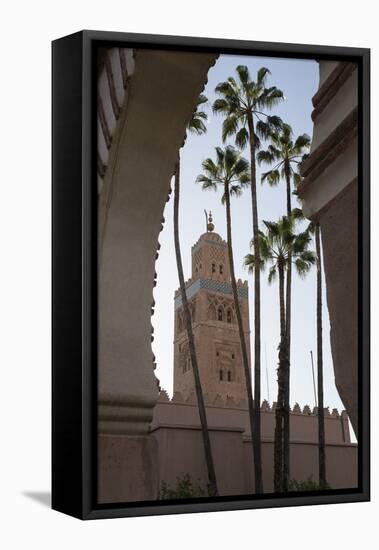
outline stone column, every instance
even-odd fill
[[[158,491],[158,473],[155,441],[147,434],[158,395],[158,387],[154,372],[151,338],[152,331],[151,320],[155,261],[164,208],[179,148],[183,143],[186,125],[195,108],[197,98],[205,83],[208,69],[215,61],[215,55],[147,50],[137,50],[134,73],[130,80],[127,104],[119,119],[112,145],[109,162],[99,203],[99,334],[98,343],[99,454],[98,477],[100,502],[155,499]]]
[[[335,375],[336,385],[357,436],[358,418],[358,258],[358,148],[357,140],[358,100],[357,67],[354,63],[321,61],[319,65],[320,73],[320,83],[319,88],[313,99],[314,110],[312,116],[314,123],[313,139],[310,155],[302,165],[301,172],[304,178],[299,187],[299,195],[303,202],[304,215],[320,223],[322,239],[323,258],[327,292],[327,303],[329,311],[331,327],[331,345]]]

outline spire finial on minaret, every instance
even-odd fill
[[[208,232],[212,232],[213,231],[215,226],[214,227],[212,215],[211,211],[209,211],[209,216],[207,218],[207,230]]]

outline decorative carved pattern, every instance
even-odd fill
[[[211,260],[218,262],[225,262],[225,249],[220,247],[212,247],[210,250],[210,256]]]
[[[193,258],[194,265],[199,265],[202,259],[202,249],[199,249],[194,253]]]
[[[215,295],[209,295],[208,298],[208,316],[207,316],[209,320],[216,320],[232,324],[235,324],[236,320],[235,313],[235,305],[233,300],[229,300],[219,296]]]

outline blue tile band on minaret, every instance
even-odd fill
[[[231,283],[209,279],[199,278],[192,283],[186,290],[187,299],[191,299],[197,292],[203,289],[210,291],[232,296],[233,295]],[[237,288],[239,298],[243,300],[248,300],[248,287],[242,288]],[[182,306],[182,300],[179,294],[175,299],[175,310]]]

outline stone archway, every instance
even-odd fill
[[[314,127],[311,152],[307,160],[302,164],[301,172],[304,177],[298,189],[299,195],[303,202],[305,215],[319,223],[322,237],[323,257],[331,330],[330,337],[336,386],[347,411],[356,435],[358,438],[358,234],[358,77],[357,64],[346,62],[319,61],[320,77],[319,89],[313,98],[314,109],[312,115]]]
[[[197,98],[205,84],[209,68],[215,63],[217,55],[140,49],[130,54],[112,50],[105,52],[105,59],[99,81],[101,85],[99,99],[102,110],[99,120],[100,142],[102,146],[99,165],[99,257],[98,374],[99,430],[98,477],[100,502],[153,499],[157,496],[157,474],[154,467],[155,453],[154,441],[148,437],[148,428],[158,396],[158,387],[154,372],[154,360],[151,347],[152,326],[151,321],[156,258],[159,234],[162,227],[163,212],[178,152],[185,138],[186,125],[195,108]],[[133,72],[125,77],[125,62],[133,60]],[[111,121],[107,128],[107,115]],[[125,89],[122,99],[121,86]]]

